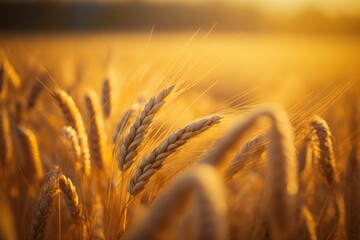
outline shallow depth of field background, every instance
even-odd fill
[[[308,94],[317,93],[331,84],[337,85],[356,78],[360,67],[360,5],[355,1],[291,1],[284,3],[275,0],[249,2],[245,1],[198,1],[194,2],[184,1],[167,2],[163,1],[142,1],[134,3],[119,1],[65,1],[40,2],[36,1],[23,1],[3,2],[0,42],[15,63],[28,63],[30,58],[46,67],[57,82],[83,81],[97,88],[105,76],[109,75],[115,82],[132,81],[143,78],[148,80],[164,77],[164,73],[170,69],[172,76],[179,78],[183,77],[189,82],[205,77],[195,88],[202,92],[215,83],[208,92],[215,101],[222,101],[248,90],[248,100],[266,101],[281,100],[284,105],[291,106]]]

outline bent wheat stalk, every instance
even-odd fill
[[[73,100],[65,91],[61,90],[57,90],[54,94],[54,98],[56,99],[58,105],[61,109],[66,120],[68,125],[70,125],[77,133],[79,141],[79,145],[81,149],[82,159],[82,170],[87,177],[90,173],[91,169],[90,156],[87,136],[84,125],[84,122],[79,110],[78,109]]]
[[[154,118],[161,108],[165,103],[166,98],[172,91],[176,87],[173,85],[160,92],[157,96],[150,99],[145,106],[140,115],[136,120],[130,130],[128,134],[125,138],[120,148],[120,152],[118,158],[118,166],[121,171],[125,172],[133,164],[135,156],[137,156],[138,148],[143,140],[149,128],[152,123]]]
[[[225,157],[228,152],[234,148],[242,135],[252,126],[253,126],[260,117],[266,117],[270,120],[271,126],[268,133],[269,138],[268,151],[268,160],[267,187],[270,193],[269,200],[270,207],[269,212],[271,236],[275,239],[290,239],[294,230],[294,222],[295,216],[294,207],[296,203],[296,198],[298,190],[297,165],[295,158],[295,152],[293,140],[293,133],[287,117],[285,113],[277,108],[270,108],[256,111],[250,115],[238,124],[221,139],[216,143],[214,147],[203,156],[200,162],[212,165],[221,169],[226,165]]]
[[[202,119],[198,121],[194,122],[179,130],[171,135],[149,154],[147,157],[143,158],[135,173],[131,179],[129,183],[128,190],[130,194],[135,195],[141,192],[146,186],[150,181],[153,175],[162,167],[163,163],[167,157],[176,152],[179,148],[185,144],[191,139],[196,136],[210,128],[212,126],[219,123],[221,118],[220,116],[213,116],[213,117]]]
[[[89,133],[88,137],[91,155],[91,157],[99,169],[103,169],[104,156],[105,152],[105,137],[104,124],[101,112],[98,106],[98,99],[94,91],[89,91],[85,97],[85,102],[90,121],[89,126]]]
[[[184,212],[192,195],[195,199],[196,208],[198,212],[196,221],[197,233],[196,239],[214,239],[218,240],[227,238],[227,222],[226,215],[227,209],[224,196],[224,192],[221,179],[216,169],[207,165],[198,165],[177,179],[174,184],[159,196],[154,202],[148,214],[133,230],[130,234],[130,239],[134,240],[147,239],[155,239],[163,234],[169,226],[171,226]]]

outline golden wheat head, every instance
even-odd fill
[[[146,134],[156,115],[160,110],[163,105],[165,104],[165,100],[175,87],[174,85],[167,88],[160,92],[157,96],[150,99],[147,103],[137,119],[130,129],[128,134],[125,138],[120,148],[120,152],[118,158],[118,166],[121,171],[125,171],[130,168],[134,161],[134,159],[137,155],[138,149]]]

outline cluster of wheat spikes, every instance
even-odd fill
[[[118,103],[112,99],[114,89],[109,78],[104,79],[100,99],[93,90],[85,92],[83,101],[86,114],[82,114],[80,105],[65,91],[54,82],[51,86],[42,71],[27,91],[4,51],[0,51],[0,59],[0,140],[1,188],[0,209],[2,213],[0,239],[215,239],[360,239],[360,178],[358,147],[360,143],[355,134],[351,139],[351,147],[346,167],[340,168],[342,162],[337,160],[341,149],[337,149],[329,126],[325,120],[318,116],[311,117],[303,124],[304,134],[298,134],[299,129],[294,128],[283,109],[275,105],[253,110],[250,114],[241,116],[225,135],[213,129],[231,118],[225,114],[208,116],[189,123],[173,132],[171,127],[165,131],[162,123],[158,123],[161,114],[165,112],[167,104],[177,97],[182,90],[176,85],[165,87],[143,104],[125,109],[113,127],[110,120]],[[250,130],[267,121],[268,130],[261,125],[261,133],[247,140]],[[39,107],[45,89],[51,108]],[[351,120],[351,131],[356,132],[358,119],[355,111]],[[185,149],[195,147],[201,154],[185,154]],[[210,143],[195,142],[203,135],[208,136]],[[33,111],[36,117],[29,117]],[[60,117],[52,118],[53,113]]]

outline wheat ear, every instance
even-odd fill
[[[98,99],[94,91],[89,91],[85,97],[85,102],[87,111],[90,119],[89,128],[89,144],[90,148],[91,156],[96,165],[99,169],[103,169],[104,154],[105,149],[105,137],[104,124],[101,112],[98,105],[99,103]]]
[[[111,103],[112,105],[111,98],[111,87],[110,82],[108,78],[106,78],[103,83],[102,86],[102,108],[103,114],[105,118],[109,118],[111,113]]]
[[[62,174],[58,176],[59,186],[62,191],[63,192],[65,201],[68,208],[75,224],[79,225],[83,223],[83,220],[81,214],[81,208],[75,186],[73,184],[71,180],[67,177]]]
[[[79,145],[81,149],[82,161],[82,169],[83,173],[87,176],[90,174],[91,168],[89,148],[88,143],[87,136],[84,125],[83,119],[78,109],[73,100],[64,90],[58,90],[54,92],[54,97],[62,111],[68,125],[70,125],[77,133],[79,141]]]
[[[58,168],[55,168],[50,174],[44,187],[42,191],[36,207],[35,214],[32,224],[31,233],[31,239],[36,240],[40,240],[44,238],[45,229],[48,215],[50,214],[54,201],[59,191],[58,181],[57,180],[58,172]]]
[[[112,140],[115,145],[116,142],[119,134],[123,134],[122,133],[127,127],[129,123],[129,118],[130,120],[133,116],[135,112],[134,108],[129,110],[127,110],[122,116],[116,126],[113,136]]]
[[[18,127],[19,139],[21,143],[23,151],[24,151],[24,156],[26,160],[26,166],[30,166],[30,167],[34,173],[34,178],[40,180],[43,178],[43,169],[42,162],[40,157],[39,148],[38,144],[37,139],[33,131],[28,128],[24,127]]]
[[[294,226],[294,207],[296,203],[296,197],[298,190],[297,165],[295,158],[295,150],[293,140],[293,133],[287,117],[283,111],[276,107],[258,110],[250,115],[238,124],[221,139],[216,143],[214,147],[203,156],[200,162],[212,165],[221,169],[226,165],[225,157],[228,152],[235,147],[239,139],[249,128],[255,124],[260,117],[266,117],[270,120],[271,126],[268,133],[269,138],[268,151],[268,164],[267,183],[270,194],[270,214],[271,234],[274,239],[290,239]]]
[[[12,156],[12,151],[13,147],[11,135],[10,130],[10,125],[9,116],[7,110],[1,107],[0,112],[0,155],[1,161],[0,163],[3,169],[5,169],[5,167],[10,160]]]
[[[70,145],[71,149],[72,152],[75,158],[75,163],[76,165],[80,164],[81,158],[81,149],[79,145],[79,142],[78,137],[76,131],[70,126],[68,126],[63,128],[62,133],[65,138]]]
[[[37,78],[33,83],[31,87],[30,91],[27,98],[27,109],[32,109],[35,105],[40,96],[41,93],[43,89],[43,87],[42,83],[44,83],[45,82],[40,82],[40,79]]]
[[[166,158],[177,151],[182,146],[188,142],[192,138],[205,131],[214,125],[219,123],[221,118],[220,116],[213,116],[213,117],[202,119],[198,121],[192,123],[172,134],[150,153],[147,157],[143,158],[135,173],[131,179],[129,183],[128,190],[132,195],[136,195],[142,191],[150,181],[152,177],[156,172],[160,170]]]
[[[14,88],[17,89],[20,87],[21,83],[21,82],[20,78],[12,65],[9,60],[7,56],[4,51],[0,49],[0,60],[3,66],[4,72],[5,73],[7,78],[11,83]]]
[[[177,219],[184,213],[191,197],[194,196],[196,201],[197,217],[196,221],[197,231],[197,239],[226,239],[227,233],[226,224],[226,206],[221,178],[217,170],[210,166],[204,165],[198,165],[177,179],[174,184],[162,193],[154,202],[147,216],[141,221],[130,235],[130,239],[138,240],[143,239],[155,239],[161,235]]]
[[[336,181],[335,176],[335,160],[333,150],[332,135],[329,127],[325,120],[324,120],[318,116],[314,116],[310,123],[311,130],[315,132],[318,142],[317,141],[319,152],[317,162],[320,168],[322,174],[330,186]]]
[[[160,92],[157,96],[150,99],[145,106],[140,115],[130,129],[128,134],[125,138],[120,148],[120,152],[118,158],[118,166],[121,171],[125,171],[133,164],[135,156],[137,156],[138,148],[143,140],[149,128],[152,123],[154,118],[161,108],[165,103],[165,99],[171,92],[175,87],[175,85],[167,88]]]
[[[250,163],[250,160],[260,158],[262,154],[266,149],[265,140],[263,135],[259,135],[252,139],[251,139],[244,144],[241,149],[236,155],[231,162],[225,174],[226,179],[229,180],[238,172],[242,169],[248,164]]]

